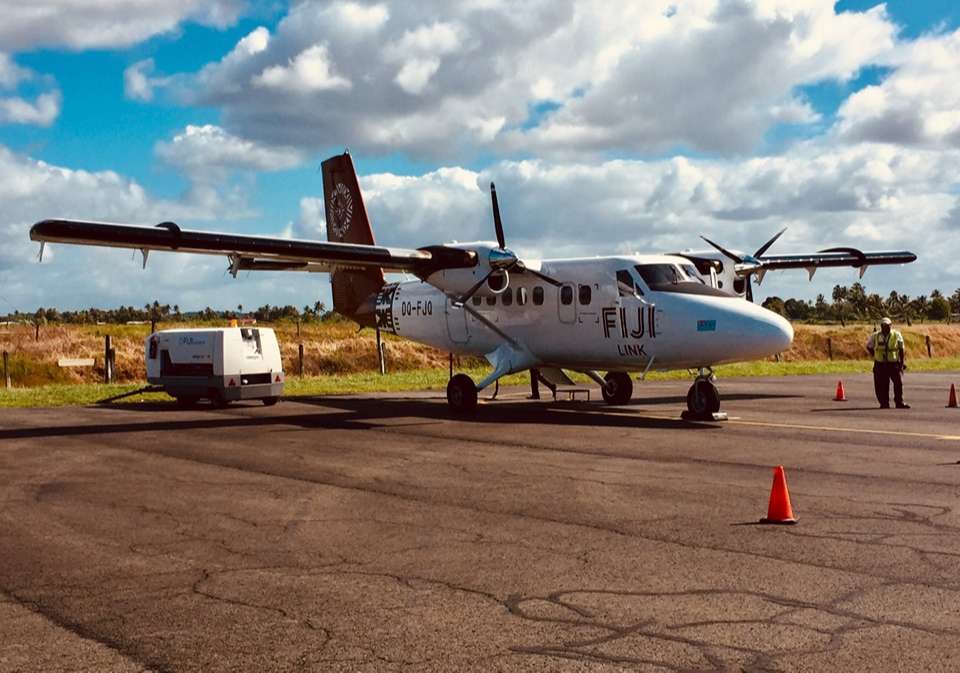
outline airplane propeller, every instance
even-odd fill
[[[465,293],[455,300],[456,305],[464,305],[494,274],[502,273],[504,277],[503,290],[509,283],[509,271],[514,270],[520,273],[530,273],[555,286],[560,286],[562,283],[540,272],[530,268],[510,250],[506,248],[505,237],[495,185],[492,181],[490,186],[493,217],[498,247],[490,250],[488,260],[491,270],[485,275]]]
[[[751,255],[738,255],[702,235],[701,238],[728,258],[735,262],[735,270],[746,277],[746,284],[745,293],[748,300],[753,302],[753,297],[751,277],[754,272],[758,273],[758,283],[761,282],[763,271],[762,256],[785,231],[788,227],[784,227],[759,248]]]

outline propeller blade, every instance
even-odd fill
[[[462,309],[468,312],[476,319],[513,346],[515,347],[519,347],[517,341],[507,334],[488,319],[468,304],[463,304]]]
[[[745,296],[746,294],[746,299],[752,303],[754,302],[752,287],[752,282],[751,275],[748,275],[746,279],[746,289]]]
[[[562,283],[551,277],[538,271],[533,270],[526,267],[521,267],[523,272],[530,273],[539,278],[557,287],[561,287]]]
[[[505,248],[505,240],[501,217],[498,202],[495,186],[492,181],[490,184],[494,222],[498,244],[500,248]]]
[[[464,294],[460,298],[455,299],[454,304],[457,305],[465,305],[468,300],[484,285],[491,275],[500,269],[491,269],[491,271],[484,275],[482,279],[475,284]]]
[[[759,259],[784,232],[786,231],[787,227],[784,227],[754,253],[754,257]]]
[[[743,263],[743,257],[738,256],[714,242],[704,236],[701,235],[701,238],[713,247],[719,251],[727,257],[737,263]]]

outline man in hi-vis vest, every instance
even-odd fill
[[[903,400],[902,372],[906,369],[904,358],[904,341],[900,332],[892,329],[892,321],[885,316],[881,321],[881,330],[872,334],[867,342],[866,347],[874,359],[873,373],[876,396],[881,408],[889,408],[889,382],[893,381],[895,406],[903,409],[910,408]]]

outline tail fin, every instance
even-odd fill
[[[322,161],[326,221],[328,241],[368,245],[375,244],[372,228],[365,208],[351,157],[347,152]],[[371,326],[375,324],[374,306],[376,294],[386,283],[381,269],[365,269],[361,270],[339,270],[331,273],[331,279],[334,309],[361,324]]]

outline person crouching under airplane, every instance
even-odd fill
[[[892,321],[885,316],[881,321],[881,329],[870,336],[867,342],[866,347],[874,359],[873,375],[876,396],[881,408],[889,408],[889,382],[893,381],[895,406],[902,409],[911,408],[903,400],[902,372],[906,369],[904,351],[904,341],[902,335],[899,331],[892,329]]]

